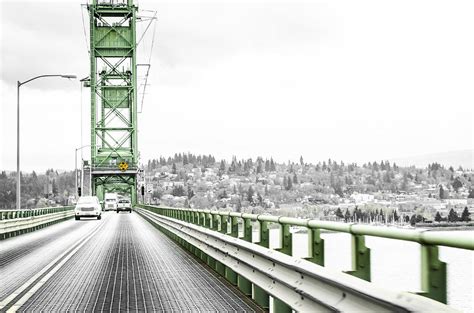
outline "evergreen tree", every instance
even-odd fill
[[[467,206],[466,206],[463,211],[461,215],[461,221],[466,222],[467,222],[471,221],[470,214],[468,210]]]
[[[177,168],[175,163],[173,163],[172,166],[172,174],[177,174]]]
[[[254,191],[252,187],[253,186],[249,186],[247,193],[247,201],[249,201],[252,205],[254,202],[253,198],[254,194]]]
[[[345,213],[344,216],[344,221],[347,222],[350,220],[351,216],[351,215],[348,208],[347,208]]]
[[[457,222],[459,218],[457,213],[451,208],[450,212],[449,210],[448,218],[448,222]]]
[[[440,185],[439,194],[439,198],[441,199],[445,199],[446,197],[444,189],[442,185]]]
[[[437,212],[434,219],[436,222],[441,222],[442,218],[441,214],[438,212]]]
[[[344,218],[344,216],[340,208],[338,207],[335,212],[336,217],[340,218]]]
[[[461,181],[459,177],[456,177],[453,182],[452,185],[452,186],[456,193],[457,191],[458,193],[458,191],[462,186],[463,188],[463,183]]]
[[[260,193],[257,192],[257,197],[259,205],[263,205],[263,198]]]
[[[286,190],[291,190],[293,186],[292,180],[289,176],[287,179],[287,180]]]
[[[58,187],[56,181],[56,179],[53,179],[52,182],[52,192],[53,196],[59,195],[58,194]]]
[[[293,182],[294,184],[298,184],[298,178],[296,174],[297,173],[294,173],[293,178]]]
[[[188,185],[187,189],[187,193],[188,199],[192,199],[194,196],[195,195],[193,190],[192,190],[190,185]]]
[[[270,171],[274,172],[275,170],[276,172],[276,166],[274,161],[272,157],[270,160]]]

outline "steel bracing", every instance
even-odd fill
[[[94,0],[88,6],[90,21],[90,71],[91,105],[91,174],[92,194],[103,198],[105,192],[121,192],[131,194],[132,203],[136,203],[136,177],[138,165],[137,128],[137,102],[136,25],[137,9],[132,0],[118,1],[104,1]]]

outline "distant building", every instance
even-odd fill
[[[364,204],[369,202],[373,202],[375,198],[374,195],[370,194],[353,193],[350,197],[356,204]]]

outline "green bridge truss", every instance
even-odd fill
[[[90,77],[91,99],[91,193],[103,199],[105,192],[116,192],[130,194],[132,203],[136,203],[137,195],[138,148],[137,143],[137,86],[136,41],[136,21],[137,7],[133,4],[133,0],[115,1],[103,1],[93,0],[88,6],[90,21]]]

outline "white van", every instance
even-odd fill
[[[74,211],[76,220],[80,220],[81,217],[96,217],[99,221],[101,218],[102,210],[98,197],[94,196],[82,196],[84,197],[80,197],[75,207]]]
[[[118,196],[117,193],[105,193],[104,202],[104,211],[106,211],[111,210],[116,211],[117,207]]]

